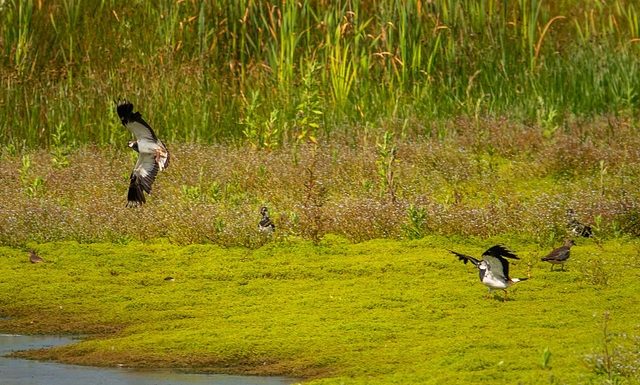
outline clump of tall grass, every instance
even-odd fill
[[[640,380],[640,336],[636,335],[629,335],[621,333],[614,333],[610,331],[610,311],[604,311],[601,325],[602,337],[599,342],[600,346],[585,357],[585,362],[589,368],[605,379],[602,383],[611,384],[621,384],[630,381],[634,383]]]
[[[312,95],[320,135],[343,130],[354,135],[369,122],[420,121],[419,134],[430,133],[433,127],[442,140],[448,133],[441,123],[460,116],[474,121],[501,116],[534,124],[546,140],[552,140],[576,117],[603,115],[621,116],[634,125],[640,101],[639,41],[640,21],[637,4],[630,0],[615,0],[606,4],[583,0],[564,3],[529,0],[501,2],[495,0],[375,1],[285,1],[276,3],[243,1],[165,0],[155,3],[144,2],[61,0],[42,2],[8,0],[0,6],[0,89],[0,144],[18,146],[52,146],[58,127],[65,127],[69,144],[93,142],[106,146],[124,139],[109,100],[122,96],[131,99],[168,142],[249,142],[272,149],[294,143],[300,132],[300,106]],[[392,124],[390,129],[402,131],[402,125]]]

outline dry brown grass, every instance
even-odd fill
[[[270,153],[231,145],[208,146],[169,144],[173,156],[170,168],[158,176],[148,203],[140,209],[124,208],[129,173],[135,158],[132,152],[116,146],[105,148],[88,146],[73,150],[68,157],[69,167],[54,168],[49,150],[37,150],[19,154],[3,153],[0,174],[0,242],[13,245],[68,239],[90,242],[166,237],[178,243],[212,242],[227,246],[234,245],[258,246],[271,239],[320,238],[326,233],[340,234],[355,242],[381,237],[398,238],[404,236],[402,225],[408,222],[408,205],[424,208],[428,214],[420,225],[424,233],[488,236],[506,232],[531,235],[543,241],[564,231],[566,209],[572,208],[583,222],[594,225],[599,216],[598,236],[638,235],[640,143],[636,128],[626,122],[603,119],[593,122],[576,122],[545,139],[542,129],[504,120],[475,122],[452,121],[444,138],[437,138],[416,127],[396,139],[398,158],[394,165],[398,200],[392,204],[381,179],[374,141],[383,135],[379,130],[363,135],[337,132],[320,142],[313,174],[316,191],[313,202],[308,199],[309,170],[312,164],[313,145],[299,145],[295,161],[291,146]],[[257,233],[258,207],[267,205],[279,230],[273,237]],[[44,188],[29,194],[29,184],[37,177],[44,179]],[[32,165],[21,178],[22,155],[29,155]]]

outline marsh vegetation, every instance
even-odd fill
[[[637,120],[640,103],[640,19],[635,1],[448,0],[444,1],[238,1],[0,0],[0,239],[0,316],[15,316],[0,327],[17,331],[93,333],[101,337],[79,345],[30,355],[86,364],[116,364],[125,359],[138,366],[177,366],[210,370],[325,378],[317,383],[405,383],[485,381],[561,382],[638,381],[637,305],[640,215],[640,138]],[[172,166],[157,179],[146,206],[137,210],[125,209],[128,179],[136,154],[125,147],[132,135],[120,124],[112,100],[121,97],[131,100],[172,152]],[[529,277],[505,304],[480,300],[484,290],[474,273],[446,254],[447,247],[477,255],[495,242],[505,242],[523,258],[512,269]],[[593,230],[593,237],[579,239],[564,272],[552,272],[538,259],[565,241],[568,209]],[[258,231],[261,207],[266,205],[277,230],[271,234]],[[34,268],[21,255],[30,247],[52,263]]]

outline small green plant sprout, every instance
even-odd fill
[[[544,101],[541,96],[538,99],[539,108],[536,111],[537,118],[539,126],[543,129],[542,135],[544,139],[549,140],[553,140],[557,131],[559,127],[555,122],[555,120],[558,114],[555,108],[546,106]]]
[[[220,185],[217,181],[212,181],[207,192],[208,197],[210,201],[215,202],[221,201],[223,198],[223,192]]]
[[[411,240],[416,239],[420,239],[424,237],[424,222],[427,216],[427,212],[425,208],[421,206],[410,205],[407,210],[408,218],[408,223],[402,225],[402,228],[406,237]]]
[[[552,355],[548,347],[545,347],[544,351],[542,353],[540,362],[540,366],[542,369],[549,370],[551,369],[550,362],[551,355]]]
[[[243,128],[242,132],[245,138],[253,148],[257,148],[260,142],[259,137],[260,125],[258,121],[258,111],[261,105],[258,101],[260,94],[258,90],[252,91],[250,100],[243,98],[244,102],[245,116],[241,123],[244,128]]]
[[[317,63],[314,61],[310,61],[303,76],[302,83],[302,89],[301,102],[296,106],[297,118],[296,125],[301,134],[297,135],[303,139],[308,131],[314,138],[317,134],[316,130],[320,127],[319,122],[324,113],[321,110],[321,100],[318,94],[316,77]]]
[[[51,159],[53,166],[57,169],[63,168],[69,166],[68,156],[70,152],[67,143],[67,133],[64,122],[60,122],[56,127],[56,131],[52,134],[53,148],[52,159]]]
[[[245,138],[253,149],[263,148],[270,152],[280,144],[278,138],[281,134],[276,124],[279,112],[277,109],[272,110],[267,120],[262,120],[265,118],[259,115],[259,110],[261,105],[258,101],[260,95],[259,91],[252,91],[250,100],[244,98],[245,106],[245,116],[241,123],[244,127],[242,131]]]
[[[593,238],[596,243],[599,247],[603,247],[601,245],[603,229],[602,226],[602,215],[600,214],[596,216],[595,215],[594,220],[595,224],[592,226],[593,234]]]
[[[280,132],[276,125],[276,121],[278,120],[278,110],[276,109],[270,112],[269,120],[263,123],[264,127],[261,137],[262,146],[266,149],[267,153],[271,153],[275,147],[277,147],[279,144],[278,136]]]
[[[626,334],[616,334],[609,331],[610,312],[605,310],[601,324],[602,338],[599,342],[600,347],[585,357],[586,364],[597,374],[605,377],[603,384],[611,385],[627,383],[627,380],[637,380],[640,373],[640,351],[637,336],[629,338]]]
[[[311,61],[307,66],[302,82],[302,90],[301,101],[296,108],[296,116],[295,127],[297,132],[296,136],[296,140],[293,146],[294,160],[294,164],[297,164],[297,149],[299,144],[309,141],[317,145],[317,132],[320,126],[319,124],[323,114],[321,110],[321,99],[319,98],[316,78],[315,74],[317,67],[316,61]]]
[[[40,197],[44,196],[45,190],[45,183],[43,178],[39,176],[33,179],[30,178],[30,172],[29,170],[32,164],[31,160],[29,155],[22,155],[22,167],[20,170],[21,179],[25,194],[29,198]]]
[[[40,176],[38,176],[32,181],[31,186],[28,187],[28,195],[31,197],[40,197],[44,196],[45,192],[45,183],[44,179]]]
[[[186,199],[193,201],[197,201],[200,200],[201,195],[201,191],[199,187],[200,186],[193,186],[183,185],[181,186],[182,194]]]
[[[309,165],[306,167],[307,179],[304,185],[306,192],[306,198],[303,209],[305,214],[304,218],[304,222],[300,223],[301,227],[301,233],[312,241],[316,246],[324,236],[324,219],[322,213],[322,209],[326,200],[326,189],[319,183],[315,172],[318,159],[318,144],[316,138],[309,138],[313,145],[313,149]]]
[[[29,155],[23,155],[22,158],[22,167],[20,170],[21,179],[23,186],[27,183],[29,175],[29,169],[31,166],[31,160]]]
[[[394,133],[390,131],[385,131],[382,141],[378,140],[376,144],[376,153],[378,157],[377,163],[379,168],[378,171],[381,181],[381,192],[386,191],[388,194],[392,203],[395,203],[397,198],[396,194],[397,190],[397,186],[395,182],[395,168],[397,147],[393,139]]]
[[[598,254],[595,258],[591,258],[587,260],[582,264],[581,268],[584,280],[588,283],[597,286],[606,286],[619,278],[619,271],[615,268],[613,260],[602,259]]]
[[[605,161],[603,160],[602,159],[599,163],[600,168],[599,172],[600,186],[600,194],[603,198],[605,194],[605,176],[609,167],[605,166]]]

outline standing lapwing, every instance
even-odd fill
[[[568,209],[566,212],[568,218],[568,222],[566,226],[568,231],[572,236],[581,237],[593,237],[593,232],[590,226],[580,223],[576,218],[574,213],[572,209]]]
[[[555,265],[560,264],[562,267],[563,272],[564,270],[564,265],[570,257],[570,248],[575,245],[574,239],[567,239],[564,245],[558,248],[556,248],[552,251],[546,256],[540,260],[545,261],[552,263],[551,271],[553,271]]]
[[[268,208],[263,206],[260,210],[260,213],[262,217],[258,225],[258,229],[263,232],[273,232],[275,229],[275,225],[269,217],[268,212]]]
[[[478,260],[472,257],[449,250],[450,252],[454,254],[462,261],[466,264],[468,261],[472,262],[479,271],[479,276],[482,283],[490,289],[485,299],[489,298],[492,292],[500,289],[504,290],[504,302],[506,302],[507,294],[505,289],[511,286],[517,282],[526,280],[528,278],[513,279],[509,278],[509,262],[505,258],[519,259],[514,253],[502,245],[497,245],[488,249],[482,254],[483,260]]]
[[[138,158],[130,177],[130,184],[128,192],[128,200],[127,207],[136,207],[141,205],[146,202],[144,192],[149,194],[153,183],[158,172],[166,169],[169,165],[170,155],[165,145],[156,136],[153,130],[142,118],[139,112],[133,112],[134,106],[126,100],[122,102],[116,102],[116,109],[123,125],[129,129],[137,139],[128,142],[128,146],[139,153]]]
[[[31,250],[29,250],[30,256],[29,258],[30,262],[35,264],[38,263],[46,263],[46,261],[36,254],[35,251]]]

